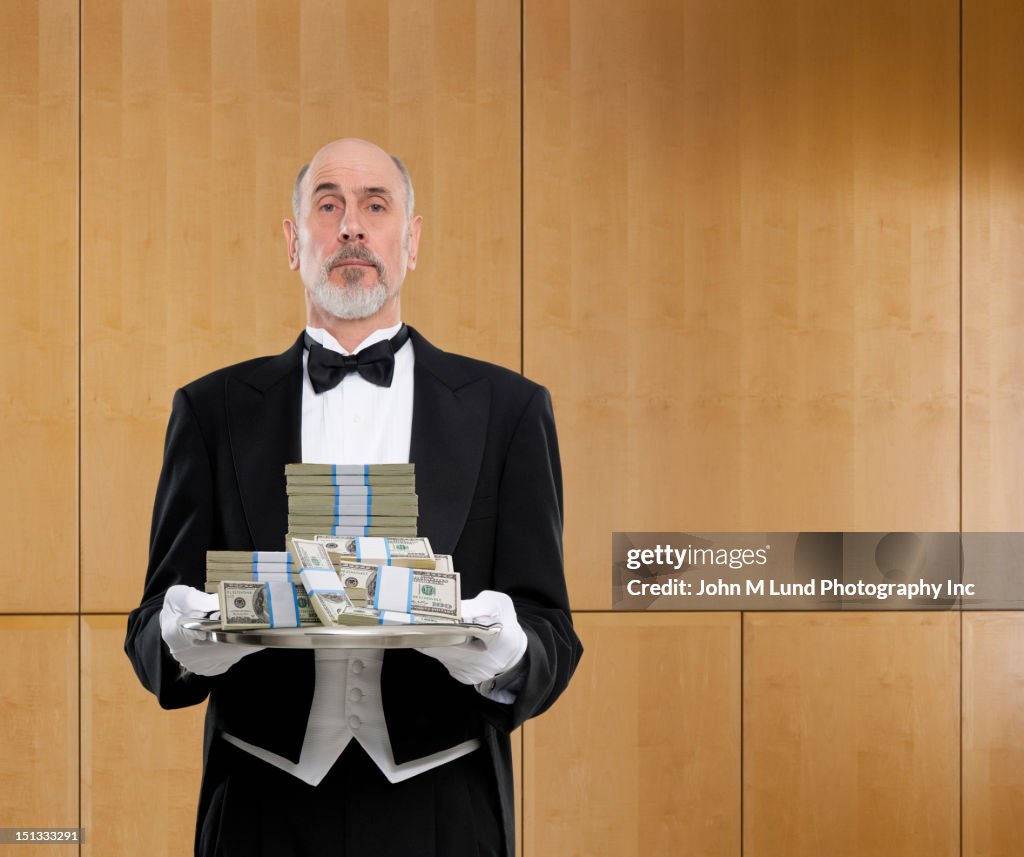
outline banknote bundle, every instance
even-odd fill
[[[290,534],[303,538],[318,534],[337,536],[415,536],[417,531],[418,499],[415,490],[414,464],[330,465],[326,464],[296,463],[286,465],[285,472],[288,507],[288,525]]]
[[[319,625],[320,621],[309,600],[290,554],[281,552],[208,551],[205,590],[219,595],[222,628],[226,630],[254,628],[275,628]]]
[[[381,612],[395,612],[434,617],[452,622],[460,622],[461,590],[459,575],[446,569],[423,569],[338,561],[335,565],[335,570],[347,591],[366,592],[367,606]]]
[[[356,538],[352,556],[332,555],[328,547],[335,544],[330,537],[318,537],[312,540],[290,538],[289,542],[294,560],[313,607],[324,624],[347,624],[356,616],[381,618],[387,613],[411,614],[451,622],[460,622],[461,597],[460,576],[453,570],[450,556],[435,557],[427,540]],[[423,569],[386,563],[387,549],[400,547],[418,555],[413,560],[430,560],[433,567]],[[385,554],[374,553],[374,544],[383,541]],[[370,554],[365,561],[352,561],[365,553]]]

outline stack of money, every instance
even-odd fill
[[[376,611],[354,605],[323,546],[311,540],[295,539],[290,543],[299,569],[299,574],[308,596],[312,608],[324,626],[343,625],[368,625],[379,624]]]
[[[408,538],[402,537],[339,537],[317,534],[311,538],[325,547],[335,564],[340,561],[362,563],[374,565],[390,565],[411,568],[435,569],[438,561],[427,538],[423,537]],[[285,543],[290,546],[292,534],[287,534]]]
[[[406,614],[448,622],[460,622],[461,598],[460,577],[451,567],[451,558],[445,555],[439,564],[425,539],[419,547],[421,553],[430,557],[438,567],[425,569],[382,564],[335,561],[323,541],[296,539],[289,540],[295,561],[313,607],[325,625],[377,623],[390,624],[396,621],[414,621],[389,614]],[[411,540],[390,540],[367,538],[355,541],[372,542],[386,541],[407,542]],[[351,595],[360,592],[360,602],[354,601]]]
[[[333,465],[299,463],[286,465],[285,471],[288,502],[288,525],[290,535],[306,539],[316,534],[337,536],[415,536],[418,512],[418,500],[415,490],[414,464]]]
[[[282,552],[207,551],[205,592],[219,594],[223,629],[289,627],[319,625],[320,621],[309,600],[290,554]]]
[[[382,614],[394,612],[433,617],[451,622],[458,622],[461,618],[461,598],[460,575],[448,569],[421,569],[340,561],[335,563],[335,569],[347,592],[365,593],[366,605]]]

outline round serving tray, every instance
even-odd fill
[[[435,624],[405,624],[376,626],[288,628],[270,629],[222,630],[219,620],[181,617],[178,622],[182,628],[202,634],[207,640],[232,644],[258,645],[267,647],[308,649],[327,648],[421,648],[457,645],[476,639],[488,639],[500,633],[501,625],[453,624],[449,625]]]

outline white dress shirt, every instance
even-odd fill
[[[427,757],[400,764],[394,761],[383,712],[380,681],[384,650],[315,649],[315,689],[299,761],[295,763],[225,733],[224,739],[313,786],[318,785],[354,737],[391,783],[396,783],[476,750],[480,743],[476,738]],[[410,455],[415,359],[412,341],[407,341],[395,356],[395,369],[391,387],[379,387],[352,371],[336,387],[317,396],[305,370],[309,352],[304,353],[301,438],[303,462],[340,464],[407,463]],[[307,333],[325,348],[348,354],[326,330],[307,328]],[[400,325],[373,332],[352,353],[398,333]]]

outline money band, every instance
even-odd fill
[[[324,569],[302,569],[299,574],[308,597],[324,592],[330,592],[345,591],[343,586],[336,572]]]
[[[253,576],[254,580],[266,579],[272,575],[283,575],[291,573],[291,559],[290,554],[284,553],[288,558],[286,563],[279,560],[268,561],[262,558],[260,553],[255,553],[252,566]],[[263,553],[264,557],[268,553]]]
[[[286,551],[258,551],[253,553],[253,560],[254,564],[267,565],[286,565],[289,569],[291,566],[291,555]]]
[[[411,604],[413,573],[413,569],[388,566],[379,566],[377,574],[377,581],[374,602],[374,608],[381,611],[396,611],[408,613],[411,609]]]
[[[295,587],[289,580],[267,580],[265,584],[267,593],[271,628],[286,627],[299,627],[297,596]]]
[[[368,511],[364,514],[354,514],[350,512],[343,512],[340,507],[336,506],[333,512],[333,526],[359,527],[364,528],[374,525],[372,512]],[[332,517],[329,513],[322,517]],[[351,508],[347,504],[345,508]],[[377,517],[385,517],[379,514]]]
[[[390,563],[390,552],[386,537],[358,537],[356,541],[356,558],[358,562],[366,561],[375,564],[379,562]]]
[[[355,466],[347,466],[342,465],[341,475],[351,475],[357,471]],[[364,481],[368,483],[369,471],[369,465],[364,464],[362,467],[362,474]],[[339,474],[339,465],[332,465],[332,478],[336,480]]]
[[[334,491],[336,499],[340,498],[346,502],[352,504],[364,498],[368,499],[373,490],[370,486],[358,485],[348,485],[334,484]]]
[[[370,529],[370,526],[364,526],[347,525],[343,526],[335,526],[331,528],[331,535],[338,536],[348,536],[365,537]]]
[[[415,623],[415,617],[410,613],[394,611],[381,611],[379,620],[379,624],[411,624]]]

